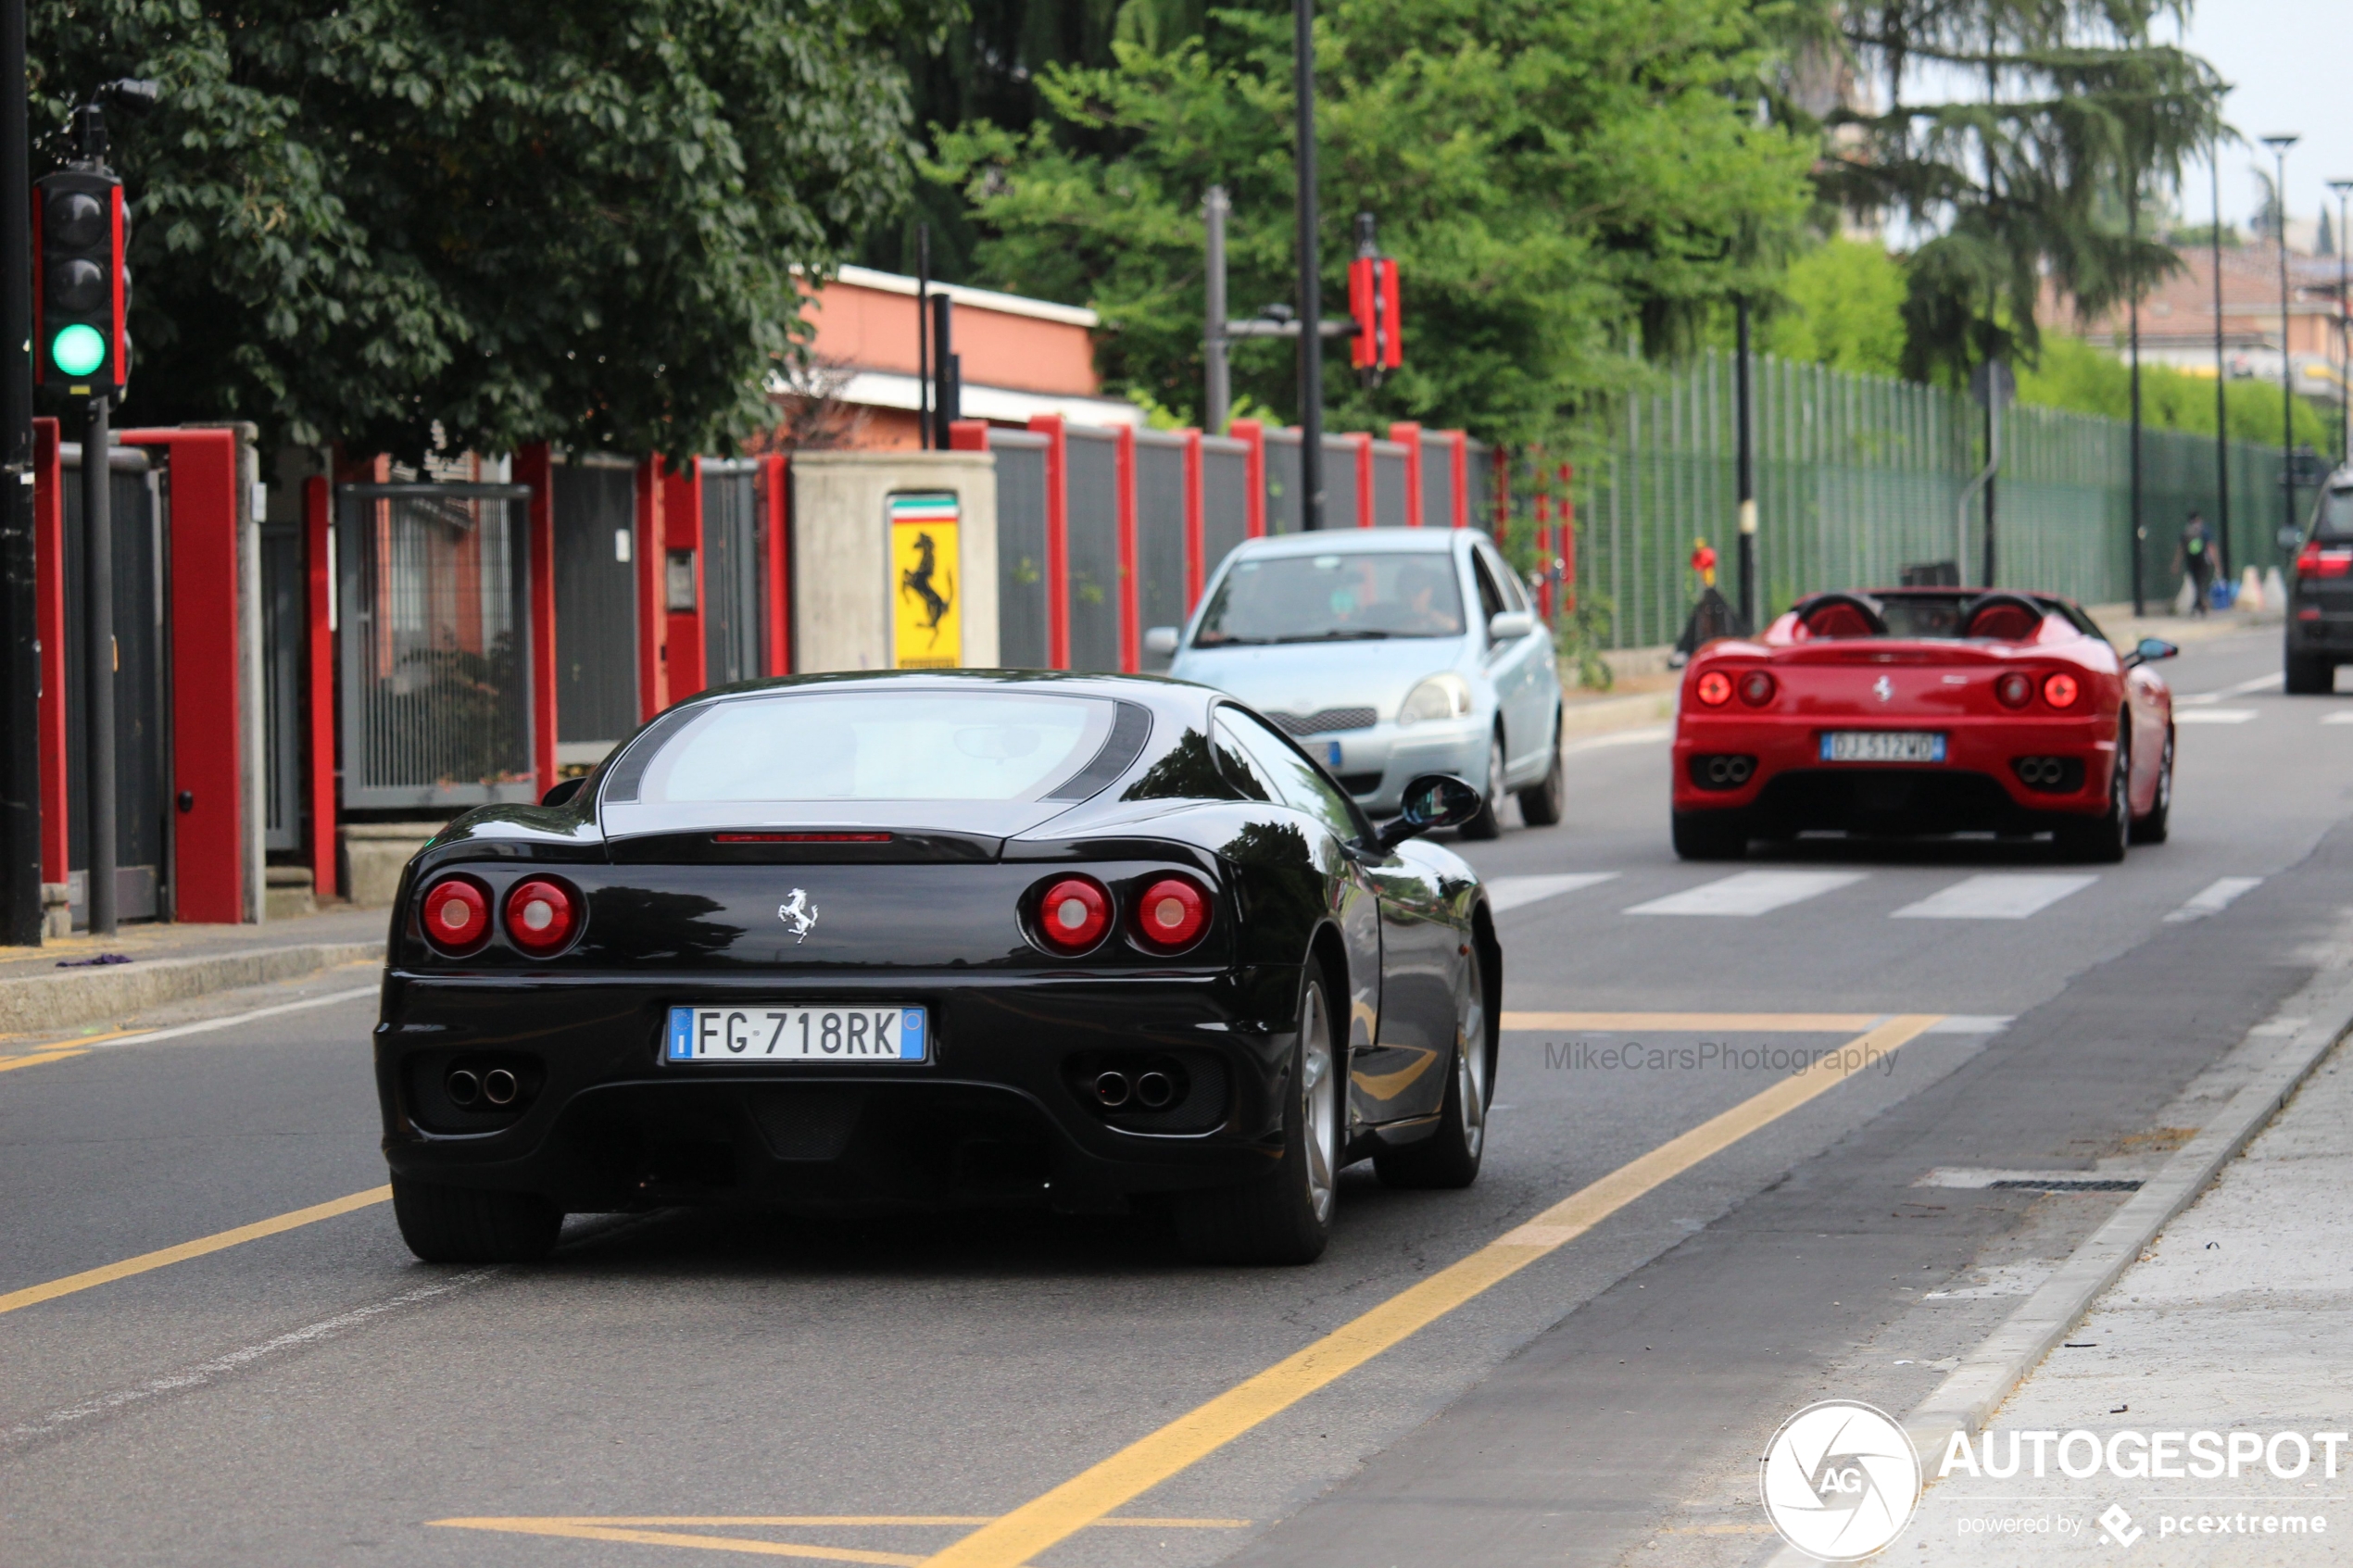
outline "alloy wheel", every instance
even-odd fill
[[[1332,1212],[1339,1160],[1339,1119],[1335,1063],[1329,1018],[1320,987],[1309,987],[1305,1017],[1302,1021],[1302,1058],[1306,1166],[1310,1199],[1318,1223],[1327,1223]]]

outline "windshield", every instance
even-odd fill
[[[2044,614],[2065,611],[2054,602],[2031,597],[2030,602],[2041,607],[2040,612],[2028,610],[2024,606],[2000,601],[1986,607],[1972,627],[1965,628],[1963,616],[1981,596],[1975,593],[1948,594],[1888,594],[1876,599],[1890,637],[1906,639],[1961,639],[1967,630],[1977,637],[2008,641],[2025,641],[2036,636]]]
[[[1101,699],[991,691],[878,693],[868,689],[855,694],[803,693],[718,702],[667,736],[645,766],[635,798],[645,803],[1033,799],[1078,771],[1100,750],[1112,727],[1116,705]]]
[[[2316,511],[2314,537],[2334,543],[2353,541],[2353,488],[2326,491]]]
[[[1336,552],[1239,560],[1223,578],[1192,640],[1196,647],[1339,640],[1459,636],[1465,632],[1462,606],[1452,555],[1431,551]]]

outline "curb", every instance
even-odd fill
[[[2190,1205],[2271,1119],[2311,1071],[2353,1028],[2353,977],[2337,977],[2317,996],[2291,998],[2281,1007],[2310,1006],[2313,1014],[2232,1098],[2220,1112],[2084,1242],[2032,1296],[1955,1369],[1903,1422],[1921,1467],[1925,1490],[1955,1431],[1978,1436],[1999,1408],[2169,1223]],[[1760,1568],[1811,1568],[1821,1561],[1785,1543],[1761,1562]]]
[[[382,941],[293,945],[175,960],[141,960],[130,965],[0,980],[0,1034],[38,1033],[114,1019],[215,992],[290,979],[344,963],[382,959]]]
[[[1564,704],[1560,733],[1562,740],[1648,725],[1671,720],[1675,713],[1678,692],[1671,688],[1664,691]]]

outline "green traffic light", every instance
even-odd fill
[[[104,337],[97,330],[87,324],[76,323],[66,326],[57,333],[52,345],[53,362],[68,376],[85,376],[98,370],[106,361],[106,345]]]

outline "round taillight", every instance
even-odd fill
[[[1738,690],[1743,703],[1752,707],[1762,707],[1773,700],[1778,685],[1771,673],[1760,670],[1750,671],[1740,679]]]
[[[1059,880],[1049,886],[1039,901],[1038,925],[1046,943],[1058,951],[1076,953],[1093,947],[1101,938],[1111,924],[1112,908],[1110,896],[1101,884],[1088,878],[1075,877]]]
[[[463,957],[479,949],[488,938],[490,928],[490,903],[486,888],[472,877],[453,874],[430,886],[422,900],[421,921],[425,938],[436,950],[450,956]]]
[[[1136,915],[1138,933],[1147,945],[1170,952],[1189,946],[1198,939],[1208,924],[1209,904],[1204,893],[1189,879],[1167,876],[1151,883],[1141,893]]]
[[[2064,672],[2056,672],[2045,677],[2042,687],[2044,698],[2051,706],[2057,708],[2070,708],[2077,699],[2080,688],[2076,678]]]
[[[1730,700],[1732,694],[1732,684],[1729,676],[1719,671],[1709,671],[1699,677],[1695,686],[1695,694],[1703,704],[1712,707],[1720,707]]]
[[[519,884],[508,894],[505,904],[505,925],[509,938],[522,951],[533,956],[548,956],[560,949],[572,939],[580,922],[579,897],[566,885],[550,880],[531,879]]]
[[[2032,700],[2034,687],[2032,678],[2022,673],[2013,672],[2001,676],[1994,684],[1995,696],[2004,706],[2014,709],[2023,708]]]

